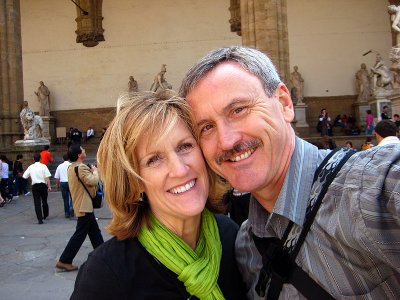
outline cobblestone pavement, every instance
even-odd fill
[[[5,300],[37,299],[46,300],[70,299],[77,272],[62,272],[55,268],[56,263],[76,227],[76,219],[65,219],[61,191],[50,192],[48,200],[50,213],[43,225],[39,225],[35,215],[32,195],[19,197],[0,209],[0,299]],[[94,210],[105,241],[111,238],[104,229],[110,220],[111,215],[108,206]],[[92,251],[92,247],[87,237],[73,263],[80,266],[86,259],[88,254]]]

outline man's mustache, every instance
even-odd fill
[[[237,143],[239,144],[234,145],[232,149],[224,151],[216,158],[216,162],[219,166],[220,165],[225,161],[233,157],[237,154],[241,152],[246,151],[262,144],[261,140],[257,139],[249,141],[243,142]]]

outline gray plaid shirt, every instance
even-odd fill
[[[374,148],[354,154],[344,166],[330,186],[311,228],[296,260],[297,264],[336,299],[400,299],[400,144],[390,144],[385,146]],[[258,280],[259,271],[262,266],[261,258],[251,238],[253,234],[260,237],[282,237],[290,218],[297,226],[302,227],[310,193],[314,172],[328,152],[317,148],[296,137],[296,146],[285,182],[272,213],[268,213],[253,197],[250,202],[249,218],[241,227],[236,240],[236,255],[239,267],[248,290],[248,299],[260,299],[254,288]],[[305,299],[302,295],[290,284],[285,284],[279,299]]]

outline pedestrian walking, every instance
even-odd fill
[[[69,241],[60,258],[56,265],[56,267],[65,271],[73,271],[78,269],[78,266],[72,264],[73,260],[78,252],[88,234],[93,247],[96,248],[104,242],[102,235],[95,217],[91,196],[95,196],[96,188],[99,178],[96,166],[92,165],[90,167],[83,163],[86,157],[86,151],[78,144],[72,144],[69,148],[68,154],[71,164],[68,170],[68,181],[73,205],[75,214],[78,217],[76,229]],[[77,174],[74,172],[77,166]],[[92,193],[90,196],[88,192]]]
[[[34,163],[27,168],[23,175],[25,179],[31,178],[33,199],[34,199],[35,212],[38,220],[38,224],[43,224],[43,220],[45,220],[49,215],[49,207],[47,201],[48,194],[51,190],[50,179],[51,175],[46,165],[39,162],[41,158],[40,154],[34,154]]]

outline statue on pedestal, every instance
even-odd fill
[[[362,63],[361,66],[360,70],[357,71],[355,75],[356,79],[356,87],[358,95],[357,101],[362,102],[366,101],[370,98],[371,92],[371,88],[370,75],[366,67],[365,63]]]
[[[44,85],[43,81],[40,81],[39,83],[40,85],[38,89],[35,93],[38,98],[38,100],[40,104],[39,115],[42,116],[50,116],[50,100],[49,95],[50,97],[50,92],[48,88]]]
[[[150,90],[154,92],[155,92],[159,89],[172,89],[172,85],[171,85],[167,82],[165,78],[166,68],[166,64],[163,64],[161,67],[161,71],[155,76],[153,84],[151,86]]]
[[[376,61],[375,65],[371,68],[371,70],[373,74],[373,87],[375,91],[379,89],[390,90],[394,89],[393,88],[393,74],[385,64],[380,54],[377,51],[376,56]]]
[[[42,132],[43,125],[43,121],[41,117],[34,114],[34,113],[28,105],[28,101],[24,101],[23,108],[20,113],[20,118],[24,131],[24,140],[32,140],[36,139],[41,138],[43,137]]]
[[[138,84],[136,80],[135,80],[133,76],[131,76],[129,77],[128,88],[128,92],[138,92]]]
[[[297,105],[302,104],[303,104],[304,92],[304,80],[302,77],[301,73],[298,72],[298,66],[294,66],[294,70],[295,71],[290,74],[290,81],[293,87],[291,91],[291,92],[292,99],[295,99]]]

